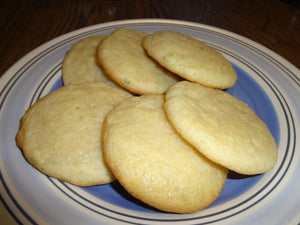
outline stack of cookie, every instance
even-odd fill
[[[106,184],[116,179],[131,195],[160,210],[177,213],[194,213],[212,204],[223,189],[229,170],[248,175],[264,173],[272,169],[277,161],[277,146],[267,127],[247,105],[223,90],[231,87],[236,83],[237,75],[233,67],[223,55],[200,41],[184,34],[171,31],[159,31],[151,34],[129,29],[118,29],[107,36],[89,37],[74,44],[64,58],[62,70],[64,86],[52,92],[35,103],[25,114],[21,120],[19,131],[16,138],[17,144],[23,151],[25,158],[35,167],[45,174],[79,186],[86,186]]]

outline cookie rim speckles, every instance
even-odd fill
[[[116,180],[103,159],[101,139],[100,138],[102,131],[102,122],[107,113],[117,104],[126,98],[131,97],[131,94],[101,82],[89,82],[89,83],[69,85],[59,88],[41,98],[28,109],[20,120],[19,130],[16,136],[16,142],[22,151],[23,155],[31,165],[43,173],[47,175],[72,184],[80,186],[88,186],[106,184]]]
[[[178,213],[192,213],[203,209],[211,204],[216,200],[224,186],[227,176],[227,169],[210,161],[189,144],[177,133],[169,122],[163,109],[164,95],[144,95],[137,97],[133,97],[121,103],[112,110],[107,116],[104,123],[103,141],[104,147],[104,157],[108,165],[117,179],[129,193],[147,204],[158,209],[169,212]]]
[[[237,79],[237,74],[230,62],[220,53],[213,48],[205,44],[201,41],[185,34],[169,30],[157,31],[147,36],[143,41],[143,47],[150,56],[160,64],[169,70],[182,77],[190,81],[202,84],[203,85],[215,88],[223,89],[227,89],[233,86]]]
[[[225,167],[238,173],[249,175],[260,174],[269,171],[275,166],[278,155],[277,145],[272,135],[263,121],[251,110],[249,106],[228,93],[221,90],[207,87],[187,81],[181,81],[176,84],[167,91],[164,107],[171,122],[180,134],[203,154],[213,161],[220,164]]]
[[[122,28],[120,28],[115,30],[109,35],[99,44],[97,52],[99,63],[109,77],[125,89],[137,94],[162,94],[171,86],[179,80],[180,78],[160,65],[147,55],[142,46],[142,40],[149,34],[137,30]]]

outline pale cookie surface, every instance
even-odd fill
[[[203,209],[212,203],[219,195],[224,186],[227,175],[227,169],[216,164],[204,157],[194,148],[183,139],[178,134],[170,124],[167,119],[163,107],[164,97],[161,95],[142,95],[144,96],[131,98],[123,102],[113,109],[108,115],[104,123],[103,139],[104,149],[104,157],[115,176],[128,192],[145,203],[151,206],[164,211],[179,213],[191,213]]]
[[[149,55],[163,66],[169,70],[190,81],[198,83],[207,86],[222,89],[230,88],[235,84],[237,77],[236,71],[227,59],[217,51],[211,47],[196,39],[184,34],[171,31],[161,31],[150,34],[143,41],[143,46]]]
[[[16,137],[17,145],[22,149],[24,156],[32,165],[43,173],[50,176],[75,185],[84,186],[103,184],[108,183],[115,179],[103,160],[101,142],[102,122],[107,113],[117,104],[121,101],[131,96],[127,93],[115,88],[101,82],[92,82],[79,85],[70,85],[59,88],[40,99],[31,107],[29,108],[21,119],[19,131]]]
[[[272,169],[276,162],[277,158],[277,147],[274,138],[262,120],[244,103],[233,96],[221,90],[205,87],[188,81],[184,81],[178,83],[168,90],[164,107],[171,122],[179,133],[189,142],[210,159],[215,162],[220,164],[229,169],[242,174],[257,174],[266,172]]]
[[[98,45],[106,36],[93,36],[82,39],[74,44],[66,54],[64,57],[62,64],[62,76],[64,85],[74,84],[78,84],[97,81],[104,82],[112,86],[117,86],[104,72],[100,66],[99,66],[96,54],[96,50]]]
[[[157,94],[164,93],[166,89],[175,83],[179,78],[159,65],[146,54],[142,46],[142,41],[148,34],[143,32],[127,29],[117,29],[104,39],[98,47],[98,59],[100,64],[106,73],[116,82],[121,86],[126,89],[137,94],[146,94],[153,93]]]

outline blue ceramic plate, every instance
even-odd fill
[[[299,160],[300,156],[299,137],[300,129],[299,125],[300,107],[299,101],[300,93],[300,73],[298,69],[273,52],[258,44],[241,36],[217,28],[191,22],[168,20],[126,20],[100,24],[75,31],[59,37],[39,47],[28,54],[19,61],[2,76],[0,84],[0,188],[1,200],[16,222],[23,224],[165,224],[171,223],[179,224],[298,224],[300,220],[300,181],[299,177],[300,167]],[[61,67],[63,58],[68,49],[76,42],[85,37],[97,35],[108,35],[114,30],[122,27],[129,28],[151,33],[160,30],[172,30],[190,35],[201,40],[219,51],[232,63],[238,74],[237,83],[227,91],[241,100],[247,103],[268,126],[278,145],[279,158],[275,168],[271,171],[262,175],[252,176],[246,176],[230,173],[225,186],[220,196],[210,207],[193,214],[175,214],[162,212],[154,209],[133,198],[116,182],[106,185],[83,188],[70,185],[44,175],[32,167],[23,157],[21,152],[14,143],[19,124],[19,120],[27,109],[39,98],[57,88],[62,87]]]

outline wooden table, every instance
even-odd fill
[[[228,30],[244,36],[265,46],[277,53],[289,61],[300,69],[300,3],[297,5],[288,2],[294,0],[279,1],[281,0],[259,0],[243,1],[233,0],[229,1],[205,0],[107,0],[100,1],[96,0],[90,0],[86,1],[80,0],[25,0],[21,1],[13,0],[2,0],[0,4],[0,76],[19,59],[27,53],[45,42],[68,32],[84,27],[109,21],[138,18],[164,18],[191,21],[210,25]]]
[[[210,25],[228,30],[244,36],[265,46],[277,53],[289,61],[300,69],[300,3],[296,0],[258,0],[244,1],[232,0],[228,1],[216,0],[107,0],[26,0],[1,0],[0,5],[0,76],[24,55],[45,42],[68,32],[84,27],[105,22],[118,20],[140,18],[164,18],[191,21]],[[2,204],[0,208],[0,222],[5,217],[9,217]],[[7,224],[11,224],[14,220],[10,218]]]

